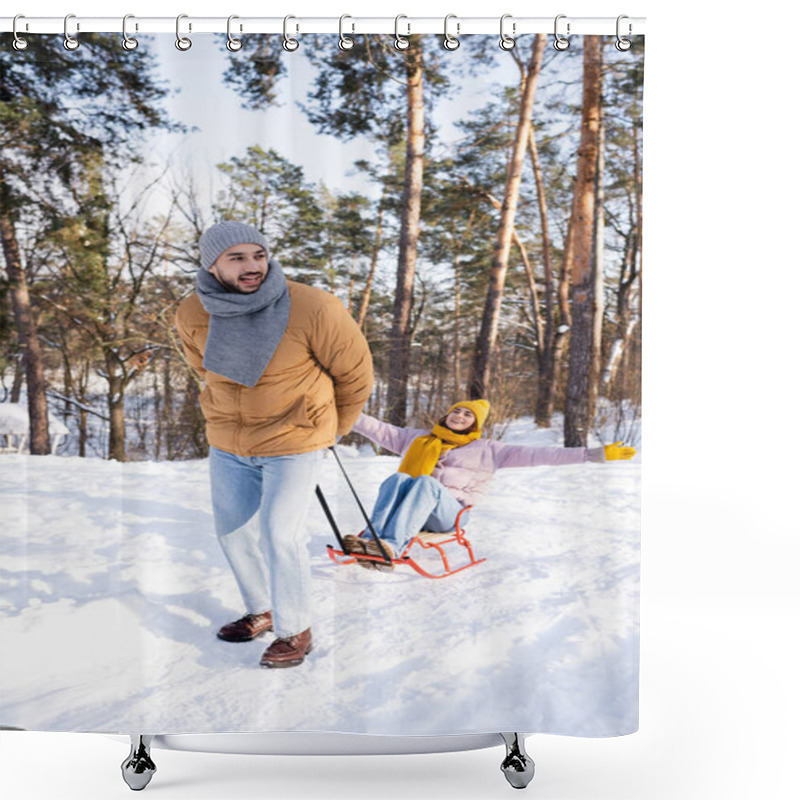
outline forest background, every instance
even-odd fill
[[[178,54],[171,36],[142,37],[138,50],[122,53],[116,36],[91,34],[70,54],[57,36],[36,36],[27,52],[0,51],[1,100],[0,219],[3,246],[1,400],[28,403],[31,453],[49,453],[48,407],[71,432],[59,453],[127,460],[193,459],[207,454],[197,379],[185,362],[173,325],[174,307],[193,288],[200,233],[216,220],[241,219],[263,230],[288,277],[328,289],[340,298],[365,332],[374,357],[377,381],[367,411],[396,424],[430,425],[458,397],[488,397],[494,406],[492,434],[500,437],[511,419],[528,415],[542,428],[563,413],[565,446],[581,446],[602,429],[637,446],[641,395],[642,103],[643,36],[624,52],[614,49],[614,37],[574,37],[568,50],[557,52],[544,35],[525,37],[509,52],[497,48],[497,36],[466,36],[457,52],[444,51],[437,36],[411,36],[406,51],[393,49],[393,36],[356,37],[352,50],[340,51],[336,35],[306,35],[296,53],[283,50],[279,36],[252,36],[241,53],[224,52],[224,37],[207,37]],[[184,81],[189,71],[203,71],[208,81]],[[190,96],[199,83],[203,97]]]

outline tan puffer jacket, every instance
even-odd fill
[[[246,387],[220,375],[203,369],[202,356],[208,335],[209,317],[196,293],[184,299],[177,308],[176,323],[188,361],[206,383],[200,397],[209,444],[221,450],[244,456],[270,456],[305,453],[335,444],[335,437],[349,432],[370,395],[373,379],[372,360],[366,340],[350,314],[335,296],[323,290],[288,280],[291,304],[287,328],[269,364],[254,387]]]

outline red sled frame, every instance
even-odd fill
[[[439,579],[447,577],[484,562],[485,558],[475,559],[472,547],[461,524],[461,516],[473,507],[467,505],[458,514],[453,531],[442,534],[422,532],[411,539],[399,556],[391,559],[393,564],[409,566],[422,576],[431,579]],[[409,553],[416,546],[426,550],[435,549],[441,558],[444,571],[440,574],[434,574],[424,569]],[[386,564],[386,560],[380,556],[361,554],[356,557],[332,546],[327,544],[328,556],[336,563],[340,565],[352,564],[361,561],[373,561],[380,564]],[[469,562],[455,569],[451,567],[445,547],[452,544],[463,547],[469,557]]]

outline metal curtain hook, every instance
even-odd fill
[[[138,41],[134,38],[129,37],[127,33],[127,21],[130,19],[135,18],[133,14],[128,14],[123,17],[122,28],[122,36],[123,34],[122,47],[127,51],[132,51],[138,47]],[[138,32],[138,22],[136,25],[136,29]]]
[[[20,14],[13,17],[13,24],[12,28],[13,32],[13,40],[12,45],[15,50],[20,51],[26,50],[29,44],[28,40],[19,36],[17,30],[17,20],[26,18]],[[28,28],[28,24],[26,22],[26,32]]]
[[[556,16],[554,27],[554,36],[555,34],[554,48],[559,51],[565,51],[569,46],[569,40],[561,36],[558,29],[559,21],[561,19],[566,19],[568,15],[561,14]],[[566,30],[568,36],[570,33],[570,24],[568,20],[566,24]]]
[[[344,51],[353,49],[355,43],[353,39],[344,35],[343,30],[344,19],[353,19],[350,15],[345,14],[340,17],[339,24],[339,36],[340,36],[338,44],[339,48]],[[351,24],[351,32],[354,32],[354,24]]]
[[[287,15],[284,19],[283,33],[284,39],[282,44],[284,49],[289,52],[292,52],[298,49],[300,43],[295,39],[288,36],[288,20],[297,18],[291,15]],[[299,25],[295,24],[296,32],[299,32]]]
[[[410,45],[409,39],[399,34],[399,21],[401,18],[408,19],[407,15],[398,15],[395,19],[395,40],[393,44],[395,49],[399,51],[407,50]],[[410,23],[407,23],[408,30],[407,37],[411,35]]]
[[[227,49],[232,52],[237,52],[241,50],[243,46],[242,40],[233,37],[231,31],[231,24],[233,19],[239,19],[239,17],[235,15],[228,16],[227,25],[227,34],[228,40],[226,44]],[[240,32],[242,28],[240,24]]]
[[[451,18],[457,18],[457,14],[449,14],[445,17],[444,26],[444,37],[442,41],[442,44],[445,49],[449,51],[454,51],[458,49],[460,45],[460,42],[457,37],[460,32],[460,22],[456,22],[456,36],[451,36],[448,31],[448,23]]]
[[[64,25],[64,46],[68,51],[72,51],[78,48],[79,44],[78,40],[70,35],[68,31],[68,24],[70,19],[77,16],[74,14],[69,14],[65,16]],[[76,33],[79,29],[79,24],[76,24]]]
[[[510,36],[504,32],[504,24],[506,19],[512,17],[512,14],[505,14],[501,17],[500,24],[500,40],[499,45],[501,49],[508,51],[514,48],[517,40],[512,36],[516,34],[516,22],[512,22],[512,35]]]
[[[191,48],[192,42],[190,38],[181,36],[180,27],[181,20],[189,16],[186,14],[179,14],[176,20],[176,40],[175,44],[177,49],[181,51],[186,51]],[[189,33],[192,29],[192,25],[189,22]]]
[[[620,37],[621,20],[626,19],[630,19],[625,15],[621,15],[617,18],[616,31],[616,38],[615,47],[620,51],[626,51],[630,49],[632,45],[630,39]],[[632,24],[628,21],[628,35],[631,35],[632,31]]]

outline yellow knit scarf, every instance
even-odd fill
[[[443,452],[467,444],[481,437],[482,431],[480,427],[467,434],[459,434],[441,425],[436,425],[430,434],[417,437],[406,452],[398,471],[414,477],[431,474]]]

